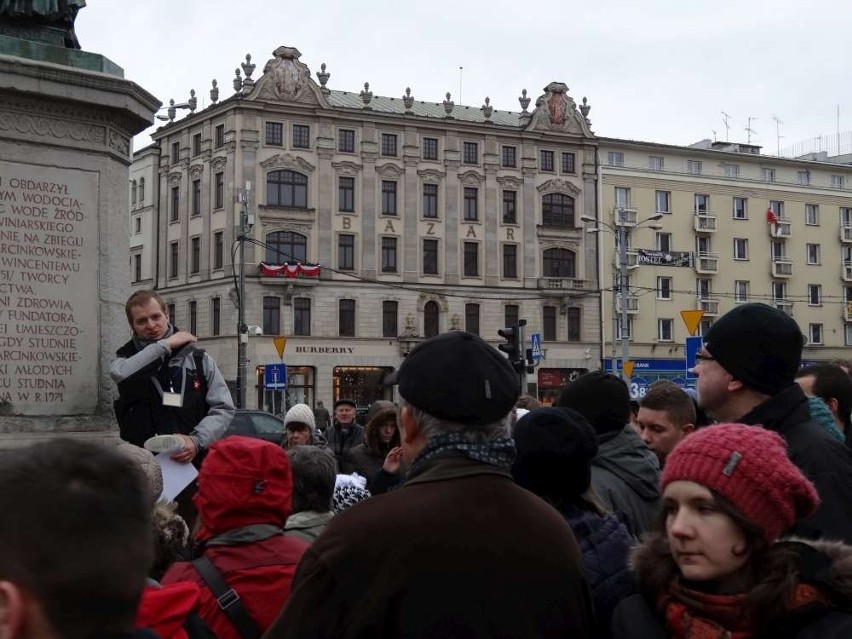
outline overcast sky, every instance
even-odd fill
[[[201,106],[208,104],[211,79],[218,79],[221,99],[232,95],[234,70],[249,52],[257,66],[255,80],[280,44],[297,47],[313,75],[324,61],[330,74],[329,88],[359,92],[367,80],[376,95],[401,96],[408,85],[417,99],[440,102],[449,90],[455,103],[479,107],[487,95],[496,109],[519,111],[518,95],[526,87],[534,100],[550,81],[565,81],[574,100],[589,98],[593,129],[598,135],[686,145],[715,135],[722,141],[726,135],[722,112],[729,114],[730,140],[746,142],[748,117],[754,118],[752,140],[773,155],[777,148],[775,116],[782,121],[780,149],[836,132],[839,105],[841,131],[852,130],[852,38],[852,6],[840,0],[615,0],[520,2],[516,0],[430,0],[425,2],[316,0],[298,2],[199,0],[88,0],[75,25],[84,50],[103,54],[125,69],[126,75],[166,103],[171,98],[182,103],[194,87]],[[136,149],[150,141],[146,134],[136,139]],[[459,66],[463,75],[459,98]]]

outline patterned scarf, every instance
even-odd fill
[[[459,454],[472,460],[493,465],[506,470],[511,469],[515,456],[515,449],[514,440],[508,436],[481,443],[472,443],[466,439],[464,433],[455,431],[442,434],[432,438],[418,454],[412,463],[409,473],[410,477],[417,473],[425,462],[429,459],[450,454]]]

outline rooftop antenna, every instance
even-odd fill
[[[729,120],[732,117],[725,112],[723,110],[721,113],[723,117],[724,124],[726,129],[726,142],[729,142]]]
[[[463,66],[459,66],[459,93],[458,100],[460,105],[463,104],[462,97],[462,84]]]
[[[783,136],[780,133],[780,126],[783,122],[777,115],[773,115],[772,118],[776,125],[777,152],[777,154],[780,158],[780,141]]]
[[[756,132],[751,126],[752,121],[757,120],[758,118],[750,116],[747,119],[747,125],[744,129],[747,133],[747,144],[751,144],[751,138],[752,134],[756,134]]]
[[[710,129],[713,134],[713,142],[715,143],[717,140],[717,132],[718,131]]]

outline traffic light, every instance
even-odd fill
[[[520,338],[520,327],[517,325],[498,330],[498,335],[507,341],[498,345],[499,350],[507,353],[508,361],[516,372],[523,372],[526,365],[525,359],[521,349]]]

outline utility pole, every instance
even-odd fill
[[[238,241],[239,241],[238,315],[237,332],[238,337],[237,366],[237,389],[236,408],[245,408],[246,396],[246,365],[248,333],[245,317],[245,242],[253,225],[253,217],[249,210],[250,204],[251,182],[246,181],[245,190],[239,191],[239,201],[241,205]]]
[[[624,219],[625,213],[623,209],[618,209],[619,223],[616,227],[616,241],[618,245],[619,271],[619,290],[618,295],[621,301],[620,318],[622,378],[629,387],[630,381],[624,366],[630,358],[630,345],[628,303],[629,284],[628,273],[628,228]]]

